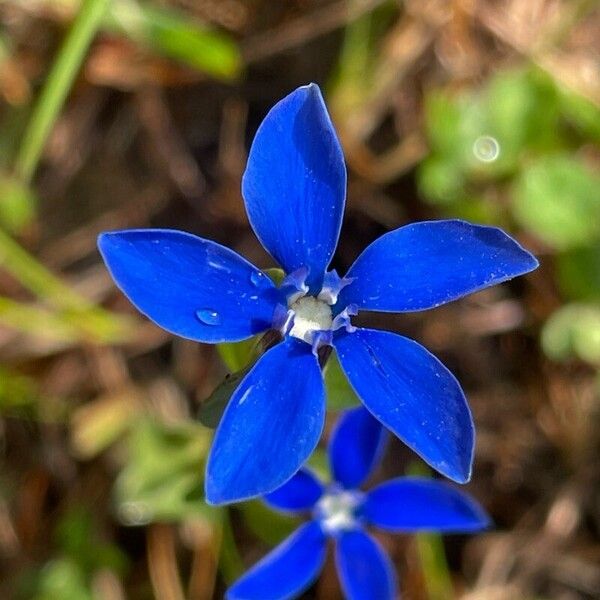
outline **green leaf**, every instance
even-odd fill
[[[360,401],[349,383],[346,376],[342,370],[336,355],[333,351],[325,365],[324,376],[327,395],[327,406],[330,411],[338,411],[358,406],[360,405]]]
[[[597,143],[600,143],[600,108],[595,104],[589,100],[565,88],[560,91],[560,100],[563,113],[569,122],[584,136],[593,140]]]
[[[507,168],[515,168],[523,151],[534,149],[544,150],[555,149],[559,146],[559,120],[560,114],[557,90],[551,80],[541,72],[520,69],[501,72],[492,79],[487,89],[485,99],[488,116],[490,134],[498,140],[501,149],[499,160],[505,162]]]
[[[573,356],[590,363],[595,364],[600,364],[600,306],[591,304],[574,304],[566,305],[554,313],[546,323],[542,332],[542,346],[549,357],[558,360],[563,360]]]
[[[247,501],[236,506],[243,516],[246,527],[258,538],[269,545],[276,545],[292,533],[300,523],[300,519],[274,511],[268,507],[260,500]]]
[[[558,249],[566,249],[586,245],[600,237],[600,177],[593,173],[577,160],[566,155],[555,155],[542,158],[530,165],[521,175],[516,183],[512,200],[514,216],[520,224],[548,244]]]
[[[179,521],[189,517],[198,517],[210,520],[214,518],[215,512],[203,499],[203,467],[210,444],[210,432],[198,425],[187,423],[169,426],[143,419],[130,434],[128,459],[124,468],[118,477],[115,487],[118,514],[122,521],[130,525],[138,525],[153,521]]]
[[[36,401],[38,392],[37,384],[34,378],[25,376],[14,372],[3,366],[0,366],[0,414],[16,409],[34,405]]]
[[[102,569],[108,569],[116,573],[124,573],[128,564],[127,557],[116,545],[99,542],[92,514],[84,506],[75,506],[62,517],[57,527],[55,534],[57,541],[63,552],[75,562],[88,579],[92,577],[95,572]]]
[[[558,255],[556,260],[557,274],[557,280],[562,292],[569,298],[574,300],[593,301],[600,302],[600,242],[592,246],[575,249]]]
[[[55,600],[59,598],[62,600],[94,600],[94,596],[83,572],[73,559],[65,558],[60,558],[47,563],[39,575],[35,591],[31,600]]]
[[[281,268],[275,267],[273,268],[268,268],[263,270],[265,274],[269,276],[275,284],[276,286],[280,286],[285,276],[285,272]]]
[[[317,447],[306,462],[307,466],[313,470],[323,482],[329,483],[331,480],[331,476],[328,452],[323,448]]]
[[[221,419],[227,405],[232,395],[239,385],[241,381],[250,370],[250,365],[249,367],[235,373],[227,375],[208,398],[203,402],[199,410],[198,417],[202,425],[211,429],[216,429]]]
[[[252,338],[238,342],[226,343],[217,344],[217,350],[221,358],[229,370],[234,373],[243,369],[251,362],[256,359],[258,348],[258,339],[256,336]]]
[[[433,203],[444,205],[448,205],[455,202],[463,196],[465,192],[466,180],[462,167],[458,162],[437,155],[433,155],[425,159],[421,164],[417,173],[418,183],[419,189],[422,195]]]
[[[109,26],[119,31],[139,43],[144,44],[166,56],[180,61],[195,69],[219,79],[228,80],[234,79],[240,74],[242,66],[241,54],[235,41],[225,34],[211,29],[193,20],[190,16],[171,9],[154,7],[146,4],[141,4],[133,0],[116,0],[110,7],[108,22]]]

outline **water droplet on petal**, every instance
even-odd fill
[[[267,276],[261,271],[253,271],[250,276],[250,280],[253,285],[260,288],[263,288],[268,285],[269,282]]]
[[[201,309],[195,312],[198,320],[207,325],[218,325],[222,322],[220,316],[216,310],[210,309]]]

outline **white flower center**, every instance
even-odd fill
[[[289,307],[294,313],[294,323],[289,335],[299,338],[308,343],[312,343],[312,335],[313,331],[324,330],[330,330],[333,321],[331,308],[327,303],[312,296],[305,296],[291,303]]]
[[[355,492],[343,491],[338,493],[324,495],[317,504],[316,509],[316,514],[320,521],[322,527],[327,533],[332,533],[355,528],[357,521],[355,515],[355,510],[360,503],[361,499]]]

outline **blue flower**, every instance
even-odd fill
[[[256,133],[241,186],[249,219],[258,239],[288,275],[278,288],[262,271],[231,250],[217,243],[178,231],[155,229],[108,232],[99,237],[99,248],[116,283],[135,306],[158,325],[179,336],[206,343],[235,342],[274,328],[282,332],[282,341],[265,352],[252,367],[231,398],[218,427],[207,466],[206,498],[214,504],[241,500],[271,491],[287,481],[301,466],[318,443],[325,419],[325,390],[317,355],[320,346],[332,344],[352,387],[372,414],[439,472],[461,483],[470,478],[474,439],[472,418],[463,393],[453,375],[430,353],[414,341],[393,333],[354,327],[350,318],[360,310],[409,312],[432,308],[535,269],[537,260],[499,229],[454,220],[414,223],[385,234],[365,249],[343,278],[327,269],[337,244],[345,202],[346,173],[342,151],[317,85],[301,87],[274,106]]]
[[[324,564],[328,537],[334,541],[336,565],[345,596],[350,600],[391,600],[397,597],[397,586],[393,565],[381,546],[365,532],[365,526],[370,525],[384,531],[410,533],[423,530],[440,532],[465,533],[479,531],[491,524],[488,515],[472,498],[447,484],[427,478],[403,477],[387,481],[366,492],[357,489],[367,478],[378,462],[385,440],[385,432],[379,423],[362,407],[347,412],[340,418],[329,445],[329,459],[335,482],[326,488],[311,472],[304,468],[279,489],[265,496],[266,502],[274,508],[293,514],[310,511],[312,519],[298,528],[291,536],[258,563],[230,588],[226,596],[228,600],[287,600],[299,595],[316,579]]]

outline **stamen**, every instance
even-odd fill
[[[293,326],[289,333],[289,335],[299,338],[310,344],[313,344],[313,334],[318,331],[326,331],[330,329],[332,325],[332,312],[330,306],[326,303],[311,296],[306,296],[301,298],[289,305],[294,314]]]
[[[337,302],[338,296],[342,289],[354,281],[355,278],[340,277],[335,270],[326,273],[324,277],[322,288],[317,297],[332,306]]]
[[[309,272],[308,267],[300,267],[300,268],[286,276],[283,280],[280,286],[281,290],[287,298],[288,306],[295,302],[306,295],[309,289],[306,282]]]
[[[362,494],[356,491],[343,491],[333,490],[322,497],[317,504],[315,510],[314,515],[320,522],[321,526],[325,532],[331,534],[355,528],[358,524],[358,520],[356,512],[363,500]]]

